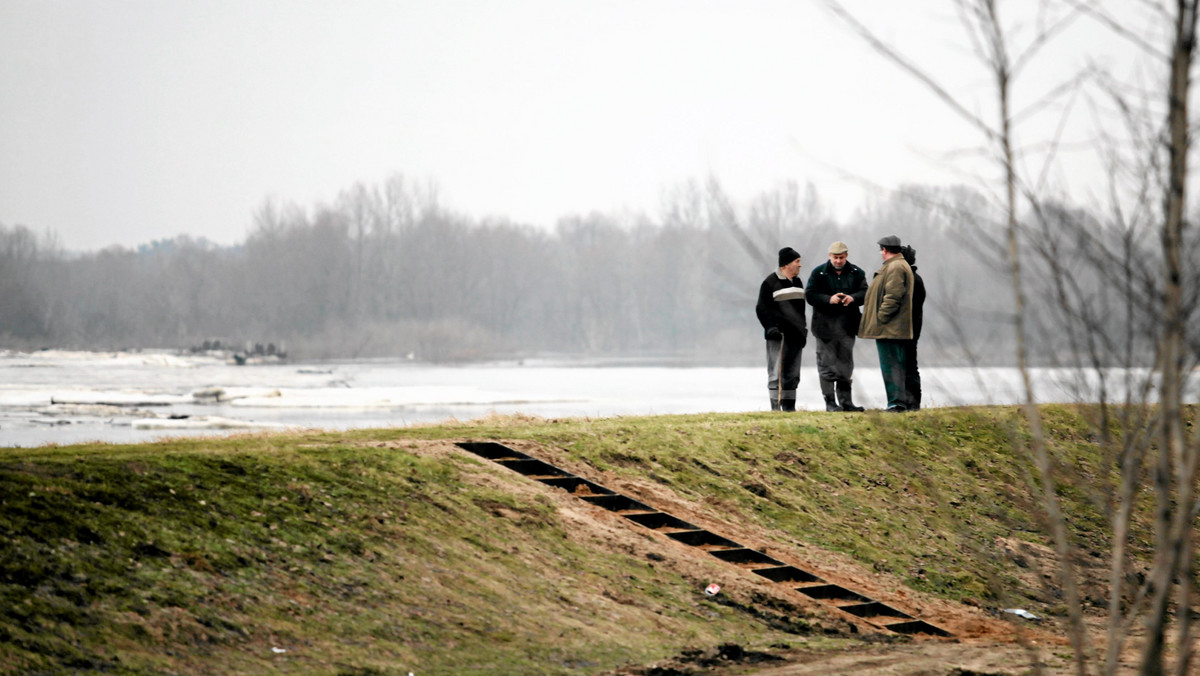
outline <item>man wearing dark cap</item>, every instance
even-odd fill
[[[864,301],[868,287],[865,272],[859,267],[848,262],[848,248],[844,242],[836,241],[828,249],[829,260],[815,268],[809,277],[806,290],[806,300],[813,308],[812,331],[816,344],[816,358],[820,385],[827,411],[863,411],[852,401],[853,351],[860,320],[860,307]]]
[[[905,367],[907,410],[913,411],[921,409],[922,391],[918,363],[918,342],[921,335],[923,320],[923,307],[926,296],[925,285],[916,265],[916,251],[911,245],[903,245],[901,249],[901,253],[913,272],[914,278],[914,290],[912,307],[913,335]]]
[[[878,240],[883,264],[875,274],[867,291],[859,333],[860,338],[875,339],[887,398],[887,412],[901,412],[907,410],[906,382],[906,366],[913,339],[913,301],[915,286],[914,274],[901,253],[901,242],[898,236],[890,235]]]
[[[767,352],[768,385],[772,410],[795,411],[796,387],[799,383],[801,351],[807,340],[806,314],[803,285],[798,276],[801,265],[801,255],[789,246],[779,250],[778,270],[768,275],[761,285],[756,306],[756,314],[764,330]]]

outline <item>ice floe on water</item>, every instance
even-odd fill
[[[423,365],[407,359],[235,365],[214,354],[179,354],[166,351],[86,352],[48,350],[30,353],[0,352],[0,447],[95,441],[136,442],[167,436],[235,433],[239,431],[311,428],[332,429],[401,426],[452,419],[467,420],[495,413],[564,417],[763,411],[769,407],[764,367],[681,367],[635,363],[586,364],[547,360],[454,366]],[[921,368],[925,407],[985,404],[1021,404],[1024,384],[1016,368]],[[1032,369],[1039,402],[1094,401],[1100,388],[1096,372],[1064,369]],[[869,408],[883,408],[886,399],[876,364],[858,363],[854,385],[856,402]],[[1125,387],[1137,392],[1150,374],[1144,370],[1106,371],[1105,389],[1110,400],[1121,401]],[[804,364],[796,407],[824,411],[815,366]],[[1190,379],[1187,400],[1197,400],[1196,378]]]
[[[189,395],[156,394],[136,391],[110,391],[81,390],[77,391],[58,391],[51,395],[50,400],[51,405],[94,405],[124,407],[168,406],[192,403],[195,399]]]
[[[282,430],[290,426],[280,423],[258,421],[240,420],[218,416],[197,416],[184,418],[155,418],[138,420],[132,423],[132,427],[137,430],[154,430],[191,431],[202,430],[206,431],[225,430]]]
[[[499,408],[541,403],[580,401],[581,397],[531,391],[529,378],[512,378],[502,370],[450,368],[415,365],[409,361],[340,362],[302,365],[278,363],[241,367],[211,354],[181,355],[161,351],[121,352],[79,352],[48,350],[31,353],[0,352],[0,446],[87,441],[139,441],[178,434],[295,428],[342,428],[404,425],[430,420],[479,417]]]
[[[496,392],[461,386],[425,386],[421,387],[370,387],[354,389],[331,388],[281,389],[265,395],[240,397],[231,401],[232,406],[239,407],[286,408],[391,408],[412,406],[509,404],[558,401],[559,397]]]
[[[43,350],[31,352],[4,351],[0,351],[0,361],[7,367],[55,367],[60,368],[91,364],[113,367],[130,366],[152,366],[164,368],[196,368],[206,364],[224,363],[224,359],[216,356],[203,354],[191,355],[181,355],[158,350],[137,351],[99,352],[60,350]]]

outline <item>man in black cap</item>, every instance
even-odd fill
[[[860,321],[860,307],[864,301],[868,286],[865,273],[860,267],[848,262],[848,248],[844,242],[834,241],[828,249],[829,260],[813,269],[808,280],[805,298],[814,310],[811,328],[815,339],[817,367],[822,394],[828,411],[863,411],[852,401],[852,380],[854,368],[853,350]]]
[[[887,398],[887,412],[904,412],[908,406],[906,391],[906,367],[913,342],[913,300],[915,288],[914,274],[901,253],[901,242],[898,236],[890,235],[878,240],[883,264],[875,274],[867,291],[859,333],[860,338],[875,339]]]
[[[801,351],[807,340],[806,314],[803,285],[798,276],[801,265],[801,255],[789,246],[779,250],[779,268],[768,276],[761,285],[756,306],[756,314],[764,330],[767,352],[768,385],[772,410],[795,411],[796,387],[799,383]]]

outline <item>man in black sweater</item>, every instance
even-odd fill
[[[852,401],[853,351],[861,317],[860,309],[866,296],[868,285],[864,270],[848,261],[848,248],[844,242],[836,241],[828,248],[829,260],[815,268],[809,278],[807,288],[807,302],[814,307],[812,331],[816,341],[818,375],[827,411],[863,411]]]
[[[768,385],[772,410],[795,411],[796,389],[799,383],[801,351],[807,340],[806,314],[803,285],[798,276],[801,265],[801,255],[789,246],[779,250],[778,269],[769,275],[761,284],[756,306],[756,314],[764,330],[767,352]]]

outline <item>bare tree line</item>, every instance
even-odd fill
[[[950,326],[970,340],[946,340],[945,351],[929,350],[929,362],[1004,363],[996,329],[1009,319],[996,283],[1002,271],[994,251],[964,249],[963,233],[994,232],[997,219],[981,196],[961,187],[912,186],[871,199],[847,224],[836,222],[814,187],[787,182],[737,205],[715,179],[689,181],[664,191],[659,215],[595,213],[562,217],[552,231],[502,220],[473,221],[440,206],[436,186],[396,176],[379,185],[355,185],[333,203],[309,208],[266,202],[254,213],[254,227],[241,246],[221,247],[187,237],[73,255],[28,228],[0,226],[0,344],[10,348],[187,348],[215,338],[238,346],[247,341],[285,344],[291,354],[311,358],[413,355],[431,361],[484,359],[543,352],[600,355],[654,355],[756,363],[760,346],[753,314],[755,284],[773,266],[777,249],[787,244],[802,252],[807,270],[823,261],[829,242],[840,238],[851,245],[851,259],[869,271],[878,266],[876,241],[882,234],[899,234],[917,247],[932,294],[927,323]]]

